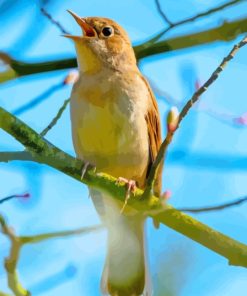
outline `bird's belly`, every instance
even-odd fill
[[[148,134],[144,116],[139,112],[132,112],[130,117],[122,112],[114,105],[109,104],[102,107],[81,102],[80,106],[74,107],[72,121],[73,140],[77,155],[84,160],[94,164],[99,169],[109,173],[117,177],[121,176],[126,178],[139,179],[143,179],[147,168],[148,160]]]

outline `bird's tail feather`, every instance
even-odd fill
[[[108,231],[107,244],[107,251],[104,269],[101,280],[101,289],[103,295],[122,296],[130,296],[151,295],[151,288],[148,271],[146,267],[144,228],[144,221],[143,216],[137,215],[133,215],[126,216],[120,213],[120,209],[114,201],[105,194],[91,189],[90,192],[95,206],[103,222],[106,226]],[[145,287],[145,294],[143,291]]]
[[[122,216],[120,220],[116,224],[109,227],[108,234],[107,255],[101,284],[103,292],[111,295],[122,296],[142,295],[145,284],[145,266],[144,241],[143,220],[137,219],[134,217],[128,217]]]

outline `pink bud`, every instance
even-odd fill
[[[167,190],[161,195],[161,199],[163,200],[166,200],[167,202],[168,198],[169,200],[172,194],[171,190]]]
[[[201,85],[198,79],[195,81],[195,90],[198,90],[201,86]]]
[[[27,193],[23,194],[19,194],[15,195],[16,198],[25,199],[27,199],[31,197],[30,193]]]
[[[177,108],[178,107],[172,107],[169,112],[167,116],[167,129],[169,132],[173,132],[177,129],[179,117],[179,112]]]
[[[247,112],[245,113],[239,117],[233,119],[235,123],[242,125],[247,125]]]
[[[77,70],[74,70],[70,71],[68,75],[65,77],[64,82],[63,80],[64,85],[74,84],[78,79],[79,78],[79,74]]]

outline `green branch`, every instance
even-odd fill
[[[9,238],[11,243],[9,255],[5,260],[4,263],[7,274],[7,277],[8,285],[11,290],[14,294],[16,296],[26,296],[30,295],[30,292],[24,288],[23,287],[19,280],[17,270],[17,266],[21,249],[22,245],[21,241],[20,241],[18,236],[15,235],[14,231],[10,228],[9,228],[4,219],[0,214],[0,224],[2,232],[5,235]]]
[[[173,51],[211,43],[219,41],[228,41],[233,40],[240,34],[247,32],[247,18],[230,22],[225,22],[220,26],[204,31],[198,32],[193,34],[189,34],[169,39],[155,43],[146,42],[140,45],[134,47],[137,59],[140,59],[158,54],[165,53]],[[9,63],[10,68],[3,72],[0,72],[0,83],[5,82],[20,77],[28,75],[53,71],[73,68],[77,67],[76,58],[71,58],[69,59],[63,59],[34,63],[27,63],[16,60],[10,60]],[[0,52],[0,58],[4,54]]]
[[[19,238],[22,244],[33,244],[41,242],[45,240],[57,238],[63,238],[71,236],[85,234],[104,229],[102,225],[98,225],[96,226],[83,227],[73,230],[62,231],[56,232],[46,233],[37,235],[29,236],[22,236]]]
[[[104,173],[98,173],[93,170],[87,170],[82,181],[81,174],[83,163],[79,160],[72,157],[46,141],[37,133],[27,125],[2,108],[0,108],[0,127],[17,140],[24,145],[27,150],[31,153],[34,160],[35,161],[48,165],[62,172],[87,185],[108,193],[114,198],[124,203],[126,192],[125,184],[116,184],[116,178]],[[206,225],[187,215],[175,209],[168,205],[164,208],[160,203],[158,198],[154,196],[147,200],[142,200],[143,191],[137,188],[134,194],[132,194],[127,205],[139,212],[147,213],[151,217],[164,224],[204,246],[228,259],[229,264],[239,266],[247,267],[247,246],[233,239],[214,230]]]
[[[32,294],[24,288],[22,286],[19,280],[18,276],[17,267],[20,257],[22,247],[26,244],[32,244],[42,242],[42,241],[57,238],[63,238],[76,235],[80,235],[89,233],[103,229],[103,225],[92,226],[86,227],[82,227],[77,229],[64,231],[45,233],[37,235],[29,236],[19,236],[15,234],[11,227],[8,226],[3,216],[0,213],[0,231],[9,238],[11,244],[9,256],[5,260],[5,268],[7,275],[8,285],[12,292],[17,296],[27,296]],[[7,296],[9,295],[0,291],[0,296]]]

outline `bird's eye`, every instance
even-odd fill
[[[113,29],[114,28],[110,27],[107,26],[103,28],[102,31],[103,36],[108,37],[110,37],[113,33]]]

